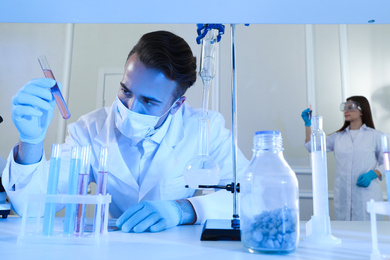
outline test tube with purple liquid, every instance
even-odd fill
[[[77,194],[80,195],[87,195],[88,184],[89,180],[90,155],[91,146],[87,145],[89,146],[83,146],[81,152],[81,164],[78,181]],[[86,209],[86,204],[78,204],[76,208],[76,218],[75,233],[80,235],[81,236],[83,235],[84,231],[85,213]]]
[[[99,160],[99,166],[97,180],[97,189],[96,194],[99,195],[105,195],[108,193],[106,192],[107,186],[107,160],[108,148],[106,147],[101,147],[100,151]],[[104,231],[105,209],[105,205],[102,205],[100,212],[98,212],[98,206],[96,206],[95,213],[95,232],[98,232],[103,233]],[[96,226],[97,225],[97,219],[99,213],[101,217],[100,226],[100,228]]]

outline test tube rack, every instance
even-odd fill
[[[371,229],[372,251],[370,256],[370,260],[377,260],[390,259],[390,256],[381,254],[378,245],[377,221],[376,216],[377,214],[390,216],[390,202],[385,201],[381,202],[375,202],[375,201],[371,199],[367,204],[367,212],[370,213]]]
[[[55,203],[57,207],[60,204],[77,204],[94,205],[96,208],[96,212],[100,212],[104,204],[104,216],[108,216],[109,203],[111,202],[111,195],[75,195],[59,194],[55,195],[37,194],[32,194],[27,200],[24,205],[22,221],[19,235],[18,236],[18,243],[23,243],[70,244],[86,244],[97,245],[108,241],[107,236],[108,217],[105,217],[102,221],[101,214],[96,214],[96,218],[91,232],[85,232],[81,235],[76,233],[72,234],[65,234],[63,220],[65,219],[61,217],[56,217],[54,223],[54,230],[53,234],[49,236],[43,235],[43,218],[41,213],[44,212],[45,203]],[[28,209],[33,206],[38,214],[34,217],[27,217]],[[103,220],[103,231],[100,233],[100,228]]]

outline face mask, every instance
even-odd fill
[[[161,116],[160,117],[156,116],[141,114],[130,110],[122,103],[118,97],[116,97],[113,108],[115,115],[115,123],[120,132],[124,135],[132,140],[133,144],[137,143],[143,139],[152,135],[156,132],[155,127],[161,117],[165,116],[171,109],[176,102],[172,105],[170,109]]]

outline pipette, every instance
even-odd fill
[[[61,114],[64,119],[69,119],[71,115],[70,114],[69,110],[64,100],[61,92],[56,82],[56,84],[51,88],[51,92],[57,104],[59,110]],[[42,55],[38,59],[44,74],[46,78],[50,78],[54,80],[55,80],[55,78],[53,73],[46,59],[46,56]]]
[[[91,146],[87,145],[89,146],[84,146],[82,147],[81,156],[81,164],[78,182],[77,194],[80,195],[87,195],[88,184],[89,178],[90,154]],[[84,226],[85,216],[86,204],[79,204],[77,205],[76,214],[76,223],[75,232],[82,236],[84,232]]]
[[[61,144],[52,144],[50,163],[49,174],[47,188],[47,195],[57,194],[58,188],[59,177],[59,173],[61,158]],[[50,236],[53,234],[54,226],[54,222],[56,210],[56,203],[46,203],[45,206],[44,218],[43,229],[43,235]]]
[[[202,79],[203,83],[203,102],[202,117],[207,117],[208,110],[209,96],[209,91],[212,84],[212,81],[215,75],[216,59],[218,41],[217,43],[218,29],[212,29],[207,32],[202,40],[202,49],[200,66],[200,70],[199,74]]]

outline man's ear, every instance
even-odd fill
[[[187,97],[183,96],[179,98],[175,103],[170,112],[172,115],[176,113],[178,109],[182,106],[186,99],[186,98]]]

